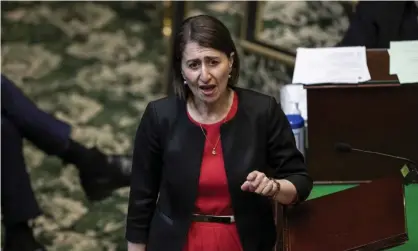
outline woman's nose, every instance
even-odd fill
[[[201,74],[200,75],[200,79],[201,81],[206,83],[207,82],[210,80],[210,74],[208,70],[205,66],[202,66]]]

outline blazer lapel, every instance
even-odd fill
[[[204,149],[205,139],[200,127],[189,120],[187,113],[186,105],[184,102],[180,102],[178,110],[178,117],[174,126],[174,132],[170,134],[176,137],[171,139],[170,147],[176,146],[177,150],[170,149],[177,157],[171,160],[176,161],[175,165],[177,166],[176,170],[172,170],[169,174],[174,176],[170,179],[174,178],[176,180],[175,185],[179,187],[181,190],[186,191],[184,194],[187,198],[189,210],[193,210],[194,205],[197,195],[201,164]]]
[[[225,168],[229,184],[230,193],[235,193],[241,191],[240,188],[241,184],[245,181],[248,174],[246,170],[243,169],[246,154],[246,150],[251,142],[251,132],[248,128],[250,122],[245,111],[243,108],[244,104],[241,102],[239,89],[234,89],[238,96],[238,109],[235,117],[221,126],[221,138]]]

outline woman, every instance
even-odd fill
[[[240,251],[271,251],[275,243],[275,229],[272,206],[272,200],[286,205],[306,199],[312,187],[312,181],[308,175],[302,155],[296,148],[293,135],[285,116],[274,98],[248,90],[234,87],[238,80],[239,62],[237,51],[227,28],[218,20],[209,16],[201,15],[186,19],[175,39],[175,50],[173,54],[175,96],[165,98],[149,103],[142,118],[135,140],[126,236],[129,251],[177,251],[213,251],[217,250]],[[269,168],[273,170],[273,176],[269,178],[265,175]]]

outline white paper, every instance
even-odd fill
[[[400,84],[417,84],[418,82],[418,70],[416,71],[407,71],[401,70],[397,72],[397,74]]]
[[[409,51],[413,52],[417,52],[418,50],[418,40],[408,40],[406,41],[391,41],[390,44],[390,49]]]
[[[390,61],[390,74],[397,74],[400,84],[414,83],[418,83],[418,40],[413,41],[406,41],[390,42],[390,49],[388,50]]]
[[[393,75],[394,74],[396,74],[400,71],[406,71],[404,70],[413,71],[418,71],[418,49],[415,53],[397,50],[389,49],[388,51],[390,60],[389,61],[389,73]]]
[[[347,84],[356,84],[360,82],[370,81],[371,77],[367,66],[366,49],[367,48],[359,46],[357,47],[344,47],[322,48],[298,48],[292,83],[297,84],[303,84],[307,85],[312,84],[336,84],[340,83]]]

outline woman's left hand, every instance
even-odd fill
[[[264,173],[257,171],[253,171],[247,176],[247,180],[242,184],[241,188],[243,191],[247,191],[256,193],[261,195],[270,197],[276,195],[276,194],[279,190],[279,188],[278,184],[274,181],[268,178]]]

